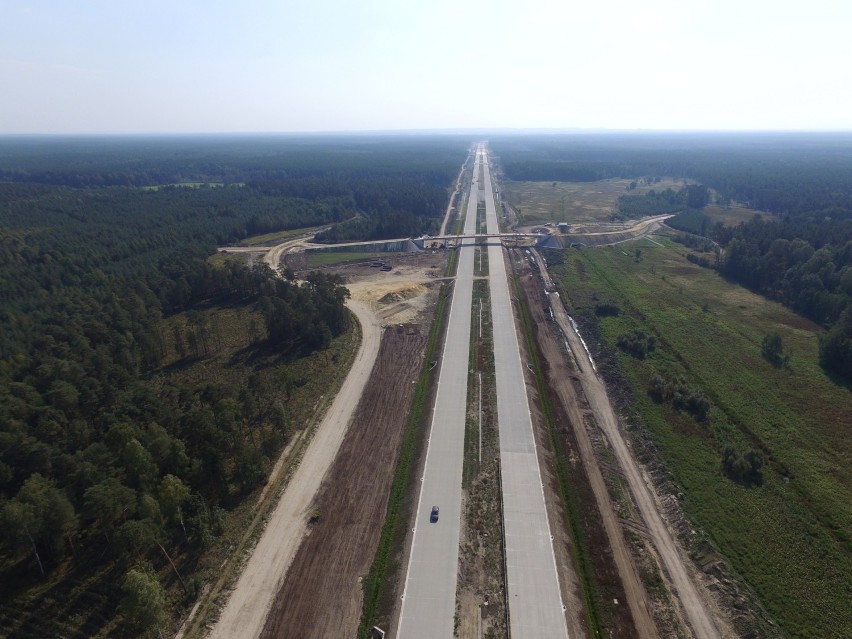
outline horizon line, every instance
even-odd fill
[[[32,132],[0,132],[0,138],[99,137],[206,137],[221,136],[225,137],[290,136],[322,136],[345,135],[361,136],[374,135],[469,135],[506,134],[852,134],[852,128],[821,129],[815,128],[788,128],[766,129],[732,128],[701,129],[689,128],[659,128],[545,127],[438,127],[434,128],[368,129],[352,129],[289,131],[128,131]]]

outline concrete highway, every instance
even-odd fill
[[[474,255],[474,241],[468,238],[461,246],[448,323],[446,339],[441,361],[436,400],[431,427],[402,604],[396,637],[408,639],[444,637],[453,637],[459,552],[463,461],[471,321]],[[468,201],[464,233],[471,234],[476,230],[477,191],[473,187]],[[437,522],[429,521],[433,505],[440,508]]]
[[[499,432],[507,581],[507,601],[509,609],[510,636],[528,639],[554,639],[568,636],[535,442],[505,266],[502,246],[497,244],[488,246],[489,283],[492,307],[498,426]],[[488,233],[497,233],[499,229],[488,163],[485,157],[483,185]]]
[[[461,247],[432,422],[398,627],[395,636],[405,639],[453,637],[460,530],[464,437],[469,359],[474,248],[472,239],[465,239]],[[552,639],[568,637],[530,414],[501,244],[488,247],[493,321],[498,423],[499,427],[510,634],[514,637]],[[486,153],[481,146],[477,151],[473,175],[477,177],[483,165],[483,181],[474,180],[468,200],[464,234],[473,234],[476,228],[477,202],[485,199],[488,233],[498,233],[496,211]],[[440,508],[438,522],[429,522],[433,505]]]

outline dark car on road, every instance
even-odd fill
[[[431,523],[435,523],[438,521],[439,515],[439,507],[437,506],[433,506],[431,512],[431,514],[430,519]]]

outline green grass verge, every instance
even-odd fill
[[[852,636],[852,556],[849,533],[852,528],[851,470],[852,444],[848,435],[852,420],[852,394],[831,382],[817,364],[819,327],[778,305],[725,281],[713,272],[687,262],[684,249],[664,240],[665,247],[643,246],[642,260],[636,261],[632,245],[566,252],[567,262],[552,269],[603,370],[619,371],[627,386],[612,389],[646,428],[683,496],[682,504],[688,517],[697,523],[750,586],[786,635],[811,638]],[[667,404],[656,404],[647,393],[651,377],[656,374],[668,377],[682,376],[691,387],[700,388],[713,404],[708,421],[700,422]],[[732,481],[722,473],[722,452],[728,444],[741,450],[760,449],[766,459],[761,486],[748,486]],[[657,347],[645,360],[635,359],[615,347],[619,335],[639,329],[657,338]],[[761,357],[761,339],[770,332],[778,332],[791,359],[790,370],[776,369]],[[619,316],[597,318],[593,311],[600,302],[611,302],[621,309]]]
[[[240,241],[238,245],[245,246],[255,246],[279,243],[288,239],[299,236],[318,232],[320,230],[327,227],[329,225],[320,225],[322,226],[305,227],[275,232],[248,237]]]
[[[207,257],[207,261],[209,264],[218,268],[223,268],[229,263],[237,265],[241,265],[247,262],[249,255],[242,253],[227,253],[217,251],[217,252]]]

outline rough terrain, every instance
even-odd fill
[[[355,635],[361,612],[361,580],[368,572],[379,540],[391,481],[398,456],[414,387],[411,381],[419,373],[426,336],[418,325],[398,325],[385,330],[378,360],[338,455],[311,509],[313,520],[289,570],[266,622],[262,637],[350,637]]]

